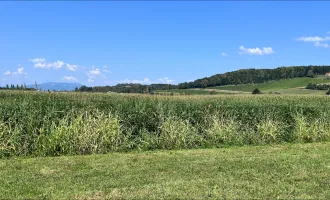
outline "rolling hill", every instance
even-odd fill
[[[231,85],[223,86],[210,87],[211,89],[228,90],[232,91],[251,92],[253,89],[257,88],[261,90],[261,91],[265,91],[269,92],[274,91],[288,89],[300,89],[305,87],[309,83],[319,84],[322,83],[330,83],[330,79],[312,78],[304,77],[302,78],[284,79],[262,83],[254,84]]]
[[[280,92],[282,94],[289,94],[320,95],[324,95],[326,91],[318,90],[312,90],[304,89],[308,83],[318,84],[325,83],[330,83],[329,79],[320,78],[316,78],[302,77],[303,78],[282,79],[280,80],[270,81],[263,83],[252,84],[230,85],[202,88],[178,89],[166,91],[157,91],[160,92],[172,92],[175,94],[198,95],[206,95],[211,93],[209,92],[214,90],[215,94],[250,94],[256,88],[260,89],[264,93],[276,92]]]

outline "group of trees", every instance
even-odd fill
[[[197,88],[201,88],[217,86],[226,85],[233,85],[255,83],[260,83],[273,80],[301,77],[314,77],[318,75],[323,75],[330,71],[330,66],[292,66],[290,67],[281,67],[273,69],[243,69],[235,71],[222,74],[217,74],[210,77],[207,77],[190,82],[186,82],[178,84],[178,89]]]
[[[153,94],[155,90],[165,90],[176,89],[177,87],[176,85],[166,84],[153,84],[149,85],[135,84],[118,84],[114,86],[101,86],[89,87],[84,85],[79,88],[76,88],[75,91],[80,92],[107,92],[126,93],[142,93]]]
[[[328,84],[317,84],[309,83],[305,88],[305,89],[318,90],[328,90],[330,89],[330,85]]]
[[[17,83],[16,87],[14,84],[8,84],[4,87],[0,87],[0,90],[35,90],[32,88],[27,88],[26,84],[24,84],[18,85]]]

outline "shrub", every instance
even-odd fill
[[[330,95],[330,87],[329,89],[326,93],[326,95]]]
[[[252,93],[253,94],[261,94],[261,91],[257,88],[253,90]]]

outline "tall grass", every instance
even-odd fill
[[[330,140],[330,103],[327,96],[254,96],[247,95],[241,96],[157,96],[118,94],[51,93],[26,92],[22,91],[1,91],[0,96],[0,157],[27,155],[36,155],[46,156],[104,153],[115,151],[197,148],[206,147],[218,147],[232,145],[256,145],[273,144],[287,142],[314,142]]]

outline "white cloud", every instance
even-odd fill
[[[62,61],[59,61],[59,60],[55,62],[47,62],[46,59],[42,58],[33,58],[35,59],[30,59],[30,61],[34,63],[34,67],[37,68],[55,69],[59,69],[63,67],[66,64]]]
[[[169,79],[168,77],[166,77],[158,79],[158,83],[162,83],[167,84],[173,83],[174,81]]]
[[[241,54],[259,55],[267,55],[275,53],[273,49],[270,47],[264,47],[261,49],[257,47],[258,48],[245,48],[244,46],[240,46],[239,49]]]
[[[23,72],[24,68],[22,67],[21,67],[17,69],[17,73],[19,74],[23,74]]]
[[[328,31],[327,34],[330,34],[330,31]]]
[[[64,75],[63,80],[70,81],[78,82],[78,79],[72,76],[65,76]]]
[[[10,71],[6,71],[4,74],[4,75],[8,75],[6,76],[11,75],[11,72]]]
[[[29,61],[34,63],[34,67],[36,68],[53,69],[59,69],[63,67],[64,66],[66,66],[68,70],[72,71],[76,71],[79,67],[78,65],[74,65],[67,63],[64,62],[59,60],[55,62],[46,62],[48,61],[44,58],[32,58],[34,59],[29,59]]]
[[[97,77],[104,77],[102,78],[107,79],[107,77],[98,69],[100,68],[95,68],[95,67],[94,65],[90,71],[89,70],[87,74],[88,78],[88,82],[94,82]]]
[[[222,52],[221,55],[223,56],[227,56],[228,54],[224,52]]]
[[[104,69],[108,69],[109,67],[106,65],[103,66]]]
[[[6,71],[4,74],[4,75],[9,76],[22,75],[24,75],[28,74],[24,72],[24,68],[23,67],[19,67],[17,70],[17,71],[12,72],[10,71]]]
[[[90,69],[89,74],[94,75],[100,75],[101,73],[99,69],[97,67],[95,70],[91,70]]]
[[[324,38],[317,36],[311,36],[307,37],[303,37],[297,38],[297,41],[310,42],[316,42],[325,41],[330,39],[330,37],[324,37]]]
[[[328,48],[329,46],[329,45],[325,43],[315,42],[315,44],[313,44],[317,47],[319,47]]]
[[[41,63],[46,62],[46,59],[42,58],[33,58],[35,59],[30,59],[31,62],[36,63]]]
[[[149,78],[145,78],[142,80],[137,80],[135,79],[131,80],[127,79],[120,81],[115,81],[118,83],[131,83],[148,84],[170,84],[174,82],[174,81],[169,79],[168,77],[163,77],[165,78],[160,78],[154,81],[150,80]]]
[[[78,66],[77,65],[73,65],[66,63],[66,65],[68,69],[68,70],[72,71],[76,71],[78,68]]]
[[[324,37],[316,36],[310,36],[308,37],[301,37],[296,39],[297,41],[308,42],[313,42],[314,44],[314,46],[319,47],[327,48],[329,47],[328,44],[324,43],[322,43],[320,42],[329,41],[330,39],[330,37],[328,36]],[[330,33],[329,31],[328,33]]]

